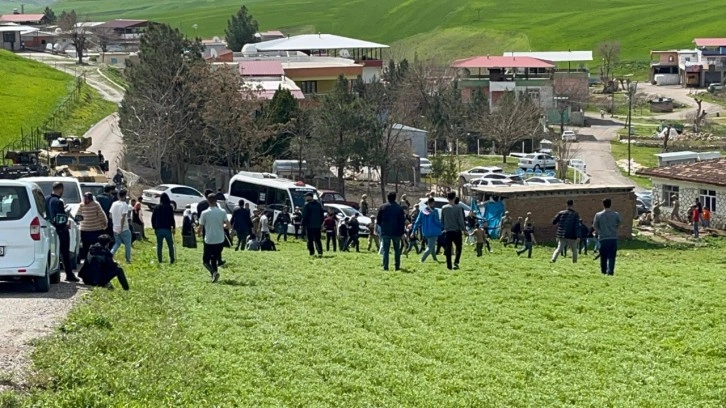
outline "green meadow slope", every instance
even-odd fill
[[[590,0],[581,2],[560,0],[522,0],[514,1],[492,0],[348,0],[246,0],[246,4],[263,29],[283,29],[286,33],[317,32],[335,33],[390,44],[398,55],[434,57],[444,60],[476,54],[497,53],[512,49],[537,51],[575,49],[593,49],[601,40],[616,39],[622,42],[624,60],[647,60],[649,49],[688,47],[695,36],[722,36],[724,32],[722,21],[706,11],[726,6],[726,0],[691,0],[687,7],[683,2],[646,0]],[[196,34],[191,25],[197,24],[197,34],[204,36],[223,35],[227,19],[240,5],[240,0],[127,0],[120,2],[113,0],[62,0],[53,6],[57,13],[64,9],[76,9],[88,14],[91,21],[115,18],[148,18],[178,26],[191,35]]]

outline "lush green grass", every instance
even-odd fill
[[[42,125],[49,117],[54,110],[74,87],[73,77],[40,63],[23,58],[6,51],[0,49],[0,76],[2,83],[0,87],[0,132],[0,148],[20,137],[21,128],[27,130]]]
[[[124,91],[128,85],[122,69],[115,68],[110,66],[100,68],[100,71],[108,78],[120,86]]]
[[[225,252],[229,267],[223,268],[220,283],[212,284],[200,265],[200,250],[179,249],[178,265],[156,264],[152,244],[137,244],[132,266],[128,267],[132,291],[94,289],[52,337],[41,341],[33,358],[38,371],[28,395],[4,397],[32,407],[201,406],[401,406],[432,407],[465,406],[720,406],[726,402],[723,374],[726,358],[722,342],[723,299],[726,294],[723,243],[709,242],[707,247],[684,249],[634,241],[620,250],[615,278],[601,276],[596,262],[585,256],[574,266],[568,259],[549,265],[550,247],[535,247],[533,259],[517,258],[512,249],[493,244],[495,253],[476,259],[470,246],[465,247],[461,270],[451,274],[440,264],[420,264],[415,256],[404,258],[402,272],[381,272],[379,256],[372,253],[327,254],[323,259],[309,258],[302,243],[283,244],[279,253]]]
[[[117,110],[118,106],[114,103],[103,99],[99,93],[89,85],[84,84],[81,91],[81,98],[76,104],[73,110],[62,122],[59,129],[64,135],[76,135],[81,136],[95,124],[104,118]]]
[[[405,54],[434,55],[443,60],[485,53],[500,53],[513,46],[520,50],[540,50],[595,49],[597,42],[613,39],[621,41],[624,60],[648,61],[649,50],[689,47],[693,38],[722,35],[722,23],[707,12],[684,12],[682,3],[651,0],[622,1],[596,0],[577,2],[558,0],[543,2],[534,0],[485,2],[480,0],[410,0],[406,1],[370,0],[363,2],[320,0],[304,2],[291,0],[249,0],[244,2],[263,29],[280,29],[293,34],[304,32],[328,32],[396,45],[405,45]],[[76,9],[88,14],[91,21],[113,18],[148,18],[180,26],[189,35],[222,36],[228,19],[241,4],[237,0],[163,0],[152,2],[145,0],[128,0],[121,2],[110,0],[62,0],[53,6],[57,13],[64,9]],[[709,10],[720,5],[705,0],[689,1],[690,10]],[[662,21],[679,21],[679,30],[662,30]],[[627,67],[628,73],[639,68]],[[199,28],[195,31],[192,27],[195,23]]]

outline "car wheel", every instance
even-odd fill
[[[34,284],[35,290],[38,292],[44,293],[49,291],[51,282],[50,281],[50,262],[46,263],[45,273],[43,277],[39,277],[35,279]]]
[[[177,210],[177,206],[176,202],[171,201],[173,202],[170,203],[173,210],[175,213]]]
[[[539,164],[538,164],[534,166],[534,170],[541,170],[541,168]]]

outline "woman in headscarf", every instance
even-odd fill
[[[182,231],[183,247],[190,248],[196,248],[197,246],[196,240],[194,232],[194,222],[192,212],[188,205],[184,211],[183,216]]]

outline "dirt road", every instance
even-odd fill
[[[690,108],[683,111],[676,112],[655,116],[655,119],[672,120],[683,120],[695,114],[697,108],[697,104],[694,100],[691,93],[691,89],[684,88],[679,85],[667,86],[656,86],[648,83],[638,84],[638,91],[653,95],[657,95],[663,97],[671,98],[675,101],[681,103],[690,107]],[[722,111],[722,107],[718,105],[707,102],[702,102],[702,109],[714,117],[716,113]]]

